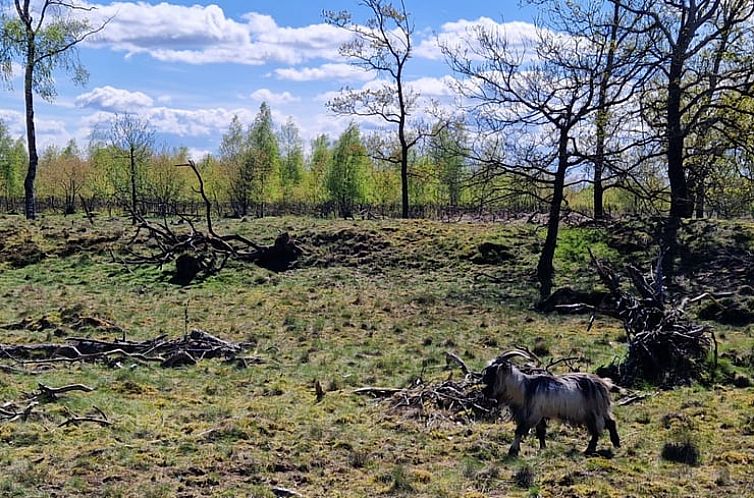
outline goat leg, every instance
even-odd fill
[[[515,434],[514,440],[509,450],[509,456],[518,456],[520,451],[520,445],[521,441],[528,433],[530,428],[525,424],[519,424],[516,429]]]
[[[611,416],[605,417],[605,425],[609,432],[611,441],[615,448],[620,448],[620,439],[618,434],[615,420]]]
[[[588,455],[595,453],[600,434],[600,431],[597,425],[596,421],[593,417],[589,417],[586,422],[586,424],[588,431],[591,436],[589,443],[584,453]]]
[[[545,440],[546,434],[546,419],[542,418],[536,426],[536,435],[539,440],[540,444],[540,450],[546,449],[546,444]]]

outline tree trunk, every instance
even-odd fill
[[[33,86],[33,78],[35,51],[35,40],[33,35],[27,33],[27,56],[26,61],[24,85],[27,137],[27,141],[29,156],[29,163],[27,172],[24,183],[25,197],[25,214],[26,218],[32,220],[36,219],[36,209],[35,182],[38,164],[38,158],[34,117]]]
[[[403,147],[402,148],[401,167],[402,211],[402,218],[409,218],[409,206],[408,163],[408,149]]]
[[[554,269],[553,262],[557,241],[562,202],[564,197],[564,191],[565,177],[568,166],[568,128],[562,128],[560,132],[558,159],[558,167],[555,177],[548,219],[546,239],[537,265],[537,275],[540,285],[540,300],[543,301],[551,294],[553,281]]]
[[[666,128],[668,175],[671,192],[670,218],[690,218],[693,213],[693,204],[690,199],[687,178],[684,169],[684,137],[682,129],[682,115],[681,111],[682,99],[681,79],[682,75],[682,63],[675,57],[670,66],[667,101]]]
[[[596,121],[596,145],[593,182],[593,197],[594,219],[601,219],[605,217],[604,208],[604,189],[602,178],[606,163],[606,132],[609,116],[607,100],[608,87],[614,70],[617,38],[620,19],[620,4],[616,2],[614,6],[613,17],[608,40],[609,44],[605,70],[599,85],[599,97]]]
[[[601,219],[605,218],[604,207],[604,189],[602,179],[604,160],[604,145],[598,144],[597,152],[598,158],[594,165],[594,170],[593,201],[594,211],[593,215],[595,219]]]
[[[705,200],[705,191],[704,176],[705,175],[701,174],[697,181],[696,190],[696,218],[700,219],[704,218],[706,205]]]
[[[133,145],[131,145],[129,159],[130,157],[131,189],[131,198],[132,220],[133,224],[136,224],[137,220],[137,194],[136,171],[135,151]]]

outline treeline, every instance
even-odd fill
[[[396,146],[379,133],[364,136],[354,122],[337,138],[320,135],[306,146],[293,119],[276,129],[268,104],[262,104],[254,122],[245,125],[235,116],[224,135],[217,155],[204,157],[197,163],[218,216],[253,216],[303,214],[328,217],[401,216],[401,186],[398,166],[388,159]],[[179,166],[188,162],[188,149],[155,146],[153,130],[148,122],[132,115],[121,115],[96,132],[84,150],[73,141],[62,148],[49,145],[40,156],[38,186],[40,210],[71,214],[81,210],[120,213],[136,210],[149,216],[197,212],[202,208],[191,169]],[[470,214],[546,212],[548,197],[537,182],[499,174],[495,165],[471,159],[468,133],[460,126],[437,125],[410,157],[410,180],[411,213],[412,217],[440,217]],[[0,211],[21,212],[23,207],[23,176],[28,160],[24,139],[11,137],[6,126],[0,123]],[[708,207],[711,215],[732,216],[751,215],[754,208],[754,188],[751,182],[741,181],[741,162],[733,169],[715,168],[718,174],[710,184]],[[628,186],[609,190],[605,196],[605,209],[610,213],[657,213],[667,209],[668,199],[663,194],[649,198]],[[569,210],[592,215],[592,186],[568,188],[566,198]],[[659,186],[665,183],[660,174],[647,171],[642,181]]]

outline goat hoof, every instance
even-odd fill
[[[518,457],[519,455],[519,450],[511,449],[510,449],[508,453],[509,456],[512,457]]]

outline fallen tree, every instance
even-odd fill
[[[628,352],[624,360],[607,368],[603,373],[617,377],[623,385],[632,386],[642,381],[665,387],[703,380],[709,371],[708,359],[712,354],[715,367],[717,363],[717,343],[713,330],[707,325],[695,323],[686,316],[685,306],[705,298],[706,293],[694,298],[683,298],[675,302],[666,296],[661,265],[662,257],[658,258],[657,269],[647,278],[635,266],[627,265],[626,270],[634,292],[623,290],[620,276],[606,264],[597,260],[590,251],[592,262],[601,280],[610,293],[612,304],[608,314],[617,318],[623,323],[628,343]]]
[[[175,273],[170,282],[186,286],[198,276],[208,276],[221,271],[229,260],[234,260],[256,264],[272,271],[280,272],[292,268],[302,252],[288,233],[280,233],[271,246],[263,246],[239,234],[218,234],[214,228],[212,218],[212,205],[205,191],[203,178],[194,162],[178,165],[190,167],[198,180],[198,191],[205,205],[205,230],[200,230],[189,216],[178,216],[190,230],[175,231],[165,219],[160,222],[146,220],[140,213],[132,213],[137,230],[125,246],[129,256],[125,261],[126,264],[154,264],[161,268],[168,263],[175,263]]]

